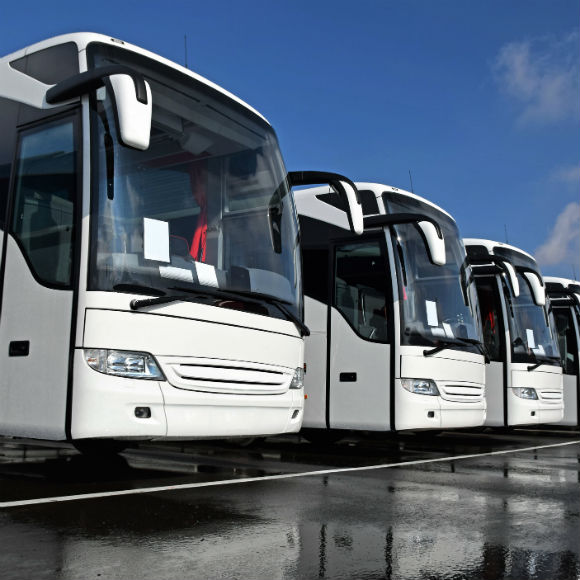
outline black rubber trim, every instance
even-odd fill
[[[68,441],[72,440],[72,411],[74,380],[74,363],[78,318],[80,267],[81,260],[82,226],[83,186],[83,152],[83,136],[82,109],[79,108],[76,114],[72,116],[76,139],[77,161],[77,199],[74,205],[73,234],[72,285],[73,297],[72,295],[71,329],[69,343],[69,354],[65,420],[65,435]]]

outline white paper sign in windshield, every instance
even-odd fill
[[[169,266],[159,266],[159,271],[161,276],[163,277],[185,282],[193,283],[193,274],[191,271],[184,268],[181,268]]]
[[[169,225],[167,221],[156,220],[148,218],[143,218],[144,238],[144,255],[145,259],[168,263],[170,262],[169,239]]]
[[[438,318],[437,313],[437,303],[434,301],[425,300],[425,305],[426,303],[427,322],[429,326],[435,327],[439,326]]]
[[[195,262],[196,273],[200,284],[217,288],[218,288],[218,282],[216,273],[215,268],[211,265],[199,262]]]
[[[527,340],[528,348],[532,349],[536,348],[534,333],[533,329],[526,329]]]

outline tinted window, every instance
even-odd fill
[[[370,190],[359,190],[359,196],[363,212],[363,215],[371,215],[378,214],[379,212],[377,200],[375,194]],[[344,201],[335,190],[324,194],[320,194],[316,196],[318,199],[343,211],[347,211],[347,207]]]
[[[304,284],[304,291],[305,295],[324,303],[328,303],[327,299],[328,289],[328,249],[310,249],[304,248],[302,252]]]
[[[482,319],[484,344],[488,352],[489,358],[494,361],[503,361],[501,345],[502,325],[502,319],[500,302],[500,298],[495,278],[491,279],[477,279],[476,285],[480,311]]]
[[[74,201],[76,196],[77,180],[73,120],[68,120],[24,133],[20,140],[18,166],[15,184],[15,201],[13,223],[13,232],[37,277],[48,284],[71,285]]]
[[[334,301],[336,307],[359,335],[369,340],[385,343],[388,339],[388,317],[390,313],[388,285],[390,278],[384,248],[378,239],[366,242],[345,244],[337,246],[335,260]]]
[[[10,63],[11,67],[46,84],[55,84],[79,73],[78,56],[78,51],[75,43],[70,42],[35,52]]]
[[[16,123],[18,111],[18,103],[4,99],[0,99],[0,139],[0,228],[3,228],[5,223],[6,209],[10,177],[12,163],[14,155],[16,132]]]
[[[554,308],[553,312],[556,326],[561,359],[565,374],[577,374],[578,370],[578,348],[575,329],[571,309],[567,307],[565,308]]]

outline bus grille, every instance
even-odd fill
[[[482,401],[484,397],[484,385],[448,384],[442,384],[438,382],[437,385],[441,395],[444,400],[456,402],[474,403]]]
[[[240,361],[231,361],[215,359],[176,359],[169,357],[159,357],[159,361],[169,383],[174,387],[202,392],[226,394],[245,394],[249,395],[268,394],[272,395],[285,393],[288,389],[294,373],[285,368]]]
[[[539,396],[544,402],[549,403],[556,404],[562,402],[563,398],[563,391],[552,391],[540,390],[538,389]]]

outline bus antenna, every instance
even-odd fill
[[[409,176],[410,180],[411,192],[414,193],[412,178],[411,171],[409,168]]]
[[[188,68],[187,49],[187,36],[185,33],[184,38],[184,46],[185,64],[185,68]]]
[[[505,242],[506,244],[509,243],[508,236],[507,226],[508,225],[504,224],[505,238]]]

